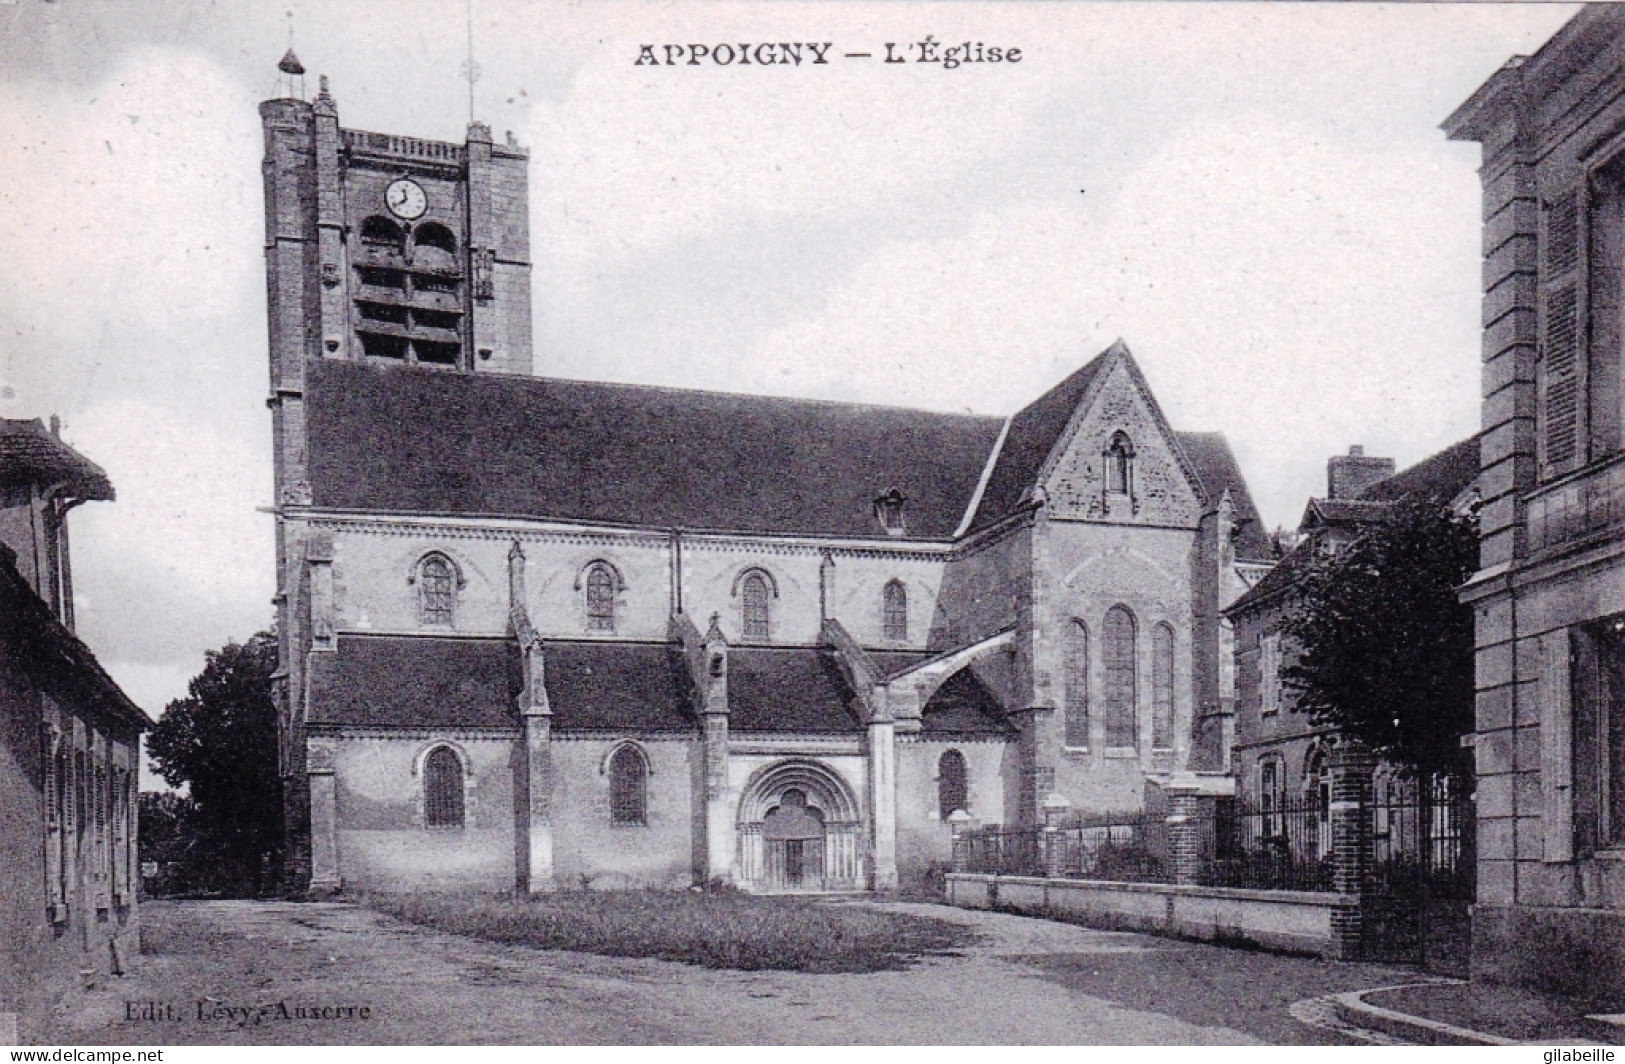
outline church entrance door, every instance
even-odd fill
[[[747,784],[742,795],[736,827],[738,846],[735,874],[737,883],[751,890],[808,892],[863,890],[865,885],[860,814],[856,797],[836,773],[814,760],[797,758],[762,767]]]
[[[764,817],[762,835],[766,848],[767,888],[782,890],[820,890],[824,889],[823,842],[825,827],[823,810],[808,804],[806,794],[798,788],[790,788],[781,796],[780,803]]]

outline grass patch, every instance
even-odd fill
[[[441,931],[498,942],[622,957],[655,958],[723,969],[848,973],[903,969],[925,955],[945,955],[978,940],[972,929],[935,919],[800,898],[763,897],[731,892],[685,892],[635,890],[615,892],[569,892],[528,900],[483,895],[422,893],[370,896],[365,904],[393,917]]]

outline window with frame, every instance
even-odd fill
[[[1136,627],[1132,613],[1124,606],[1113,606],[1106,614],[1102,626],[1103,702],[1105,745],[1109,748],[1129,749],[1138,746],[1137,722]]]
[[[439,746],[430,751],[424,762],[424,824],[430,828],[461,828],[465,825],[464,778],[465,774],[461,760],[456,752],[448,746]]]
[[[742,633],[745,640],[755,642],[767,642],[770,637],[770,608],[771,588],[766,575],[757,570],[745,575],[741,585]]]
[[[615,826],[641,826],[647,824],[647,763],[641,751],[632,745],[622,745],[611,757],[609,769],[611,823]]]
[[[1306,836],[1314,842],[1316,858],[1325,858],[1331,851],[1331,829],[1330,814],[1331,780],[1326,749],[1317,746],[1308,756],[1305,767],[1304,784]]]
[[[1283,772],[1280,760],[1275,757],[1268,757],[1259,762],[1259,806],[1262,836],[1266,839],[1276,838],[1284,834],[1281,816],[1284,794]]]
[[[1259,638],[1259,671],[1260,715],[1276,714],[1281,708],[1281,638],[1279,633],[1268,633]]]
[[[1073,619],[1066,626],[1063,650],[1063,665],[1065,689],[1064,746],[1076,749],[1086,749],[1089,744],[1088,633],[1083,620]]]
[[[938,766],[938,816],[945,821],[955,811],[964,810],[968,813],[968,777],[966,760],[959,750],[951,749],[941,755]]]
[[[908,636],[908,616],[906,588],[900,580],[893,579],[884,586],[883,593],[883,633],[885,639],[893,641],[905,641]]]
[[[615,599],[618,588],[614,570],[609,565],[599,562],[590,566],[587,572],[585,584],[586,607],[589,630],[613,632],[615,628]]]
[[[1159,623],[1153,628],[1152,651],[1153,703],[1152,712],[1153,748],[1165,750],[1174,748],[1174,632],[1167,623]]]
[[[420,609],[420,621],[423,626],[452,627],[454,618],[457,583],[457,576],[455,568],[447,557],[437,552],[424,557],[419,564],[418,576]]]
[[[1582,853],[1625,847],[1625,614],[1577,629],[1572,644],[1573,691],[1574,829]]]

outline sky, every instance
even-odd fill
[[[1511,55],[1534,52],[1576,9],[1561,5],[521,3],[452,1],[299,3],[0,1],[0,335],[0,417],[62,417],[64,438],[109,471],[119,498],[74,510],[72,533],[78,631],[134,699],[155,716],[202,667],[205,651],[270,625],[274,584],[266,340],[259,101],[276,93],[276,63],[291,40],[310,75],[328,74],[343,126],[461,142],[469,119],[468,83],[461,79],[472,21],[476,116],[529,147],[536,371],[544,375],[1010,414],[1120,337],[1129,345],[1174,427],[1226,433],[1268,526],[1295,526],[1308,496],[1325,493],[1325,460],[1355,443],[1406,466],[1476,431],[1479,418],[1479,148],[1447,141],[1437,126]],[[642,45],[832,41],[829,55],[876,53],[817,66],[636,65]],[[1021,49],[1019,64],[881,63],[886,42],[903,49],[927,38]]]

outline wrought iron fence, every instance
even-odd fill
[[[1022,875],[1035,876],[1043,874],[1042,829],[1035,827],[1020,827],[1002,828],[996,826],[972,832],[968,837],[968,870],[972,872],[1002,875]]]
[[[1333,886],[1332,836],[1329,803],[1314,796],[1299,800],[1286,800],[1259,807],[1241,798],[1218,798],[1195,820],[1199,858],[1198,882],[1204,885],[1236,888],[1329,891]]]
[[[1052,833],[1050,845],[1057,847],[1052,863],[1063,877],[1125,882],[1173,882],[1173,872],[1168,824],[1163,816],[1145,815],[1075,821]]]
[[[1366,809],[1370,824],[1371,849],[1362,884],[1366,893],[1426,895],[1472,899],[1475,880],[1473,806],[1465,785],[1457,779],[1443,777],[1425,781],[1379,779]]]

